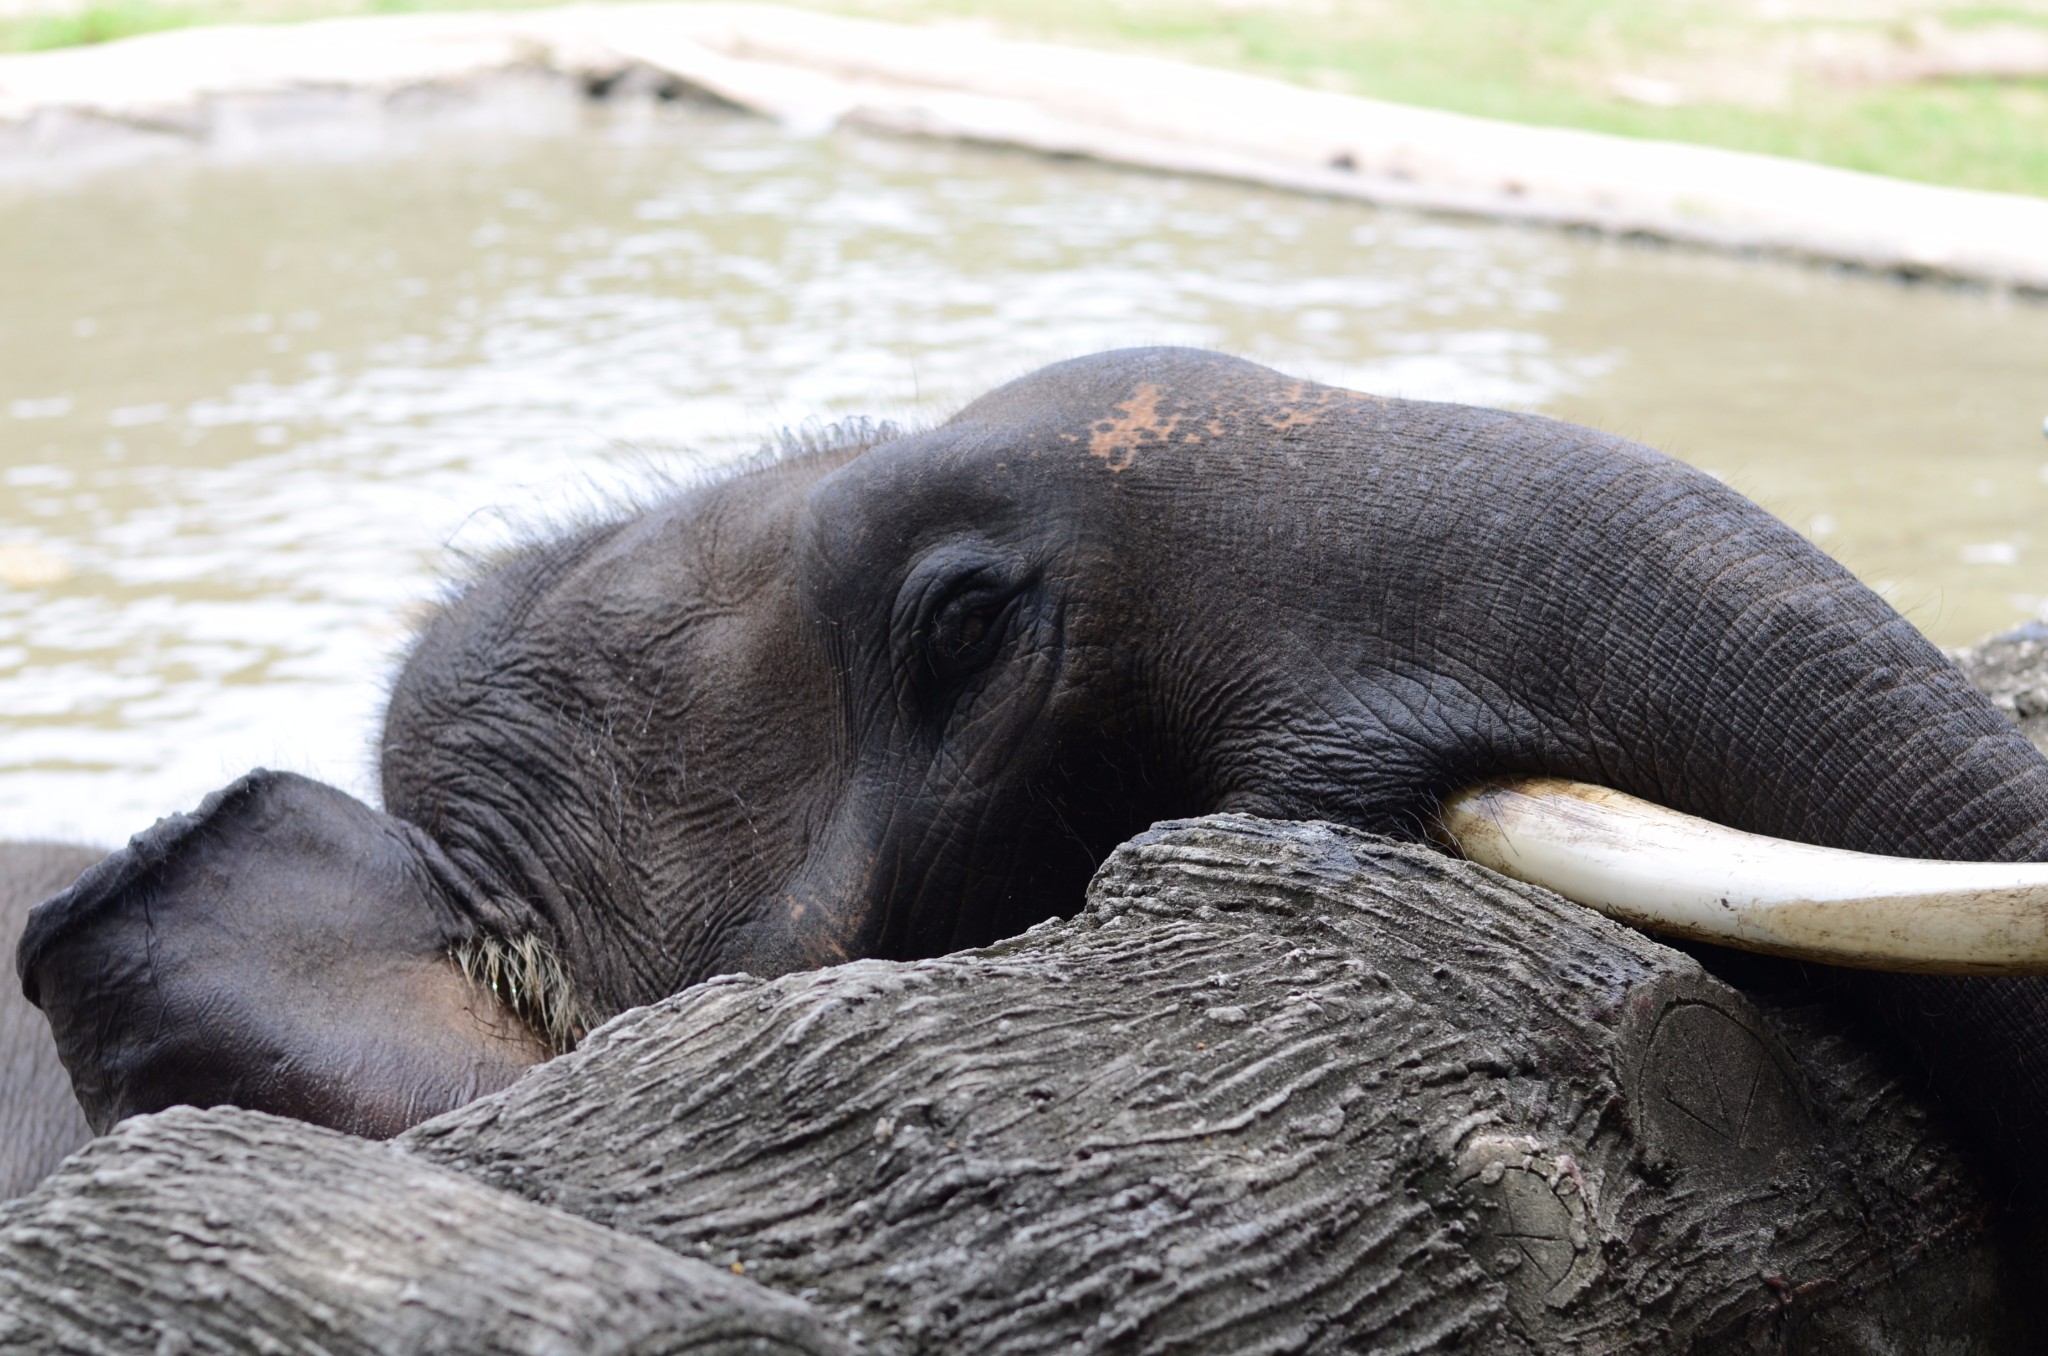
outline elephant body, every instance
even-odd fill
[[[563,1033],[722,972],[776,974],[861,956],[918,957],[987,942],[1072,910],[1112,847],[1156,820],[1230,811],[1423,837],[1444,794],[1497,773],[1547,773],[1599,783],[1743,830],[1889,855],[1980,860],[2048,859],[2048,762],[1906,621],[1798,534],[1714,479],[1651,449],[1542,417],[1358,395],[1210,353],[1163,348],[1078,358],[1010,383],[927,431],[827,441],[523,551],[467,584],[424,629],[394,687],[382,744],[381,812],[302,780],[260,773],[100,869],[38,916],[18,961],[98,1124],[180,1100],[222,1099],[356,1128],[389,1129],[496,1085]],[[1882,1027],[2022,1190],[2048,1108],[2048,993],[2041,981],[1814,975]],[[326,1027],[276,1017],[305,972],[273,963],[311,946],[347,960],[334,979],[309,981]],[[502,985],[474,1005],[448,984],[450,954],[489,957]],[[323,1033],[356,1009],[376,1016],[353,1043]]]
[[[50,1173],[61,1159],[85,1143],[91,1134],[55,1048],[46,1018],[12,985],[0,985],[0,1101],[0,1202],[25,1193]],[[96,849],[61,843],[0,842],[0,950],[13,951],[33,906],[66,887],[104,854]]]

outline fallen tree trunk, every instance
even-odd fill
[[[1994,702],[2043,753],[2048,753],[2048,623],[2034,621],[1989,638],[1954,655],[1955,662],[1971,684]]]
[[[834,1356],[849,1350],[803,1303],[634,1238],[544,1209],[375,1143],[250,1111],[178,1109],[125,1123],[80,1154],[34,1196],[0,1209],[0,1350],[93,1353],[313,1352],[375,1356],[403,1352],[563,1353],[641,1356],[680,1352]]]
[[[869,1352],[1478,1350],[1884,1352],[2015,1350],[2029,1291],[2008,1272],[1984,1180],[1885,1062],[1820,1005],[1751,1004],[1684,955],[1549,895],[1426,851],[1324,826],[1221,817],[1158,827],[1110,857],[1081,915],[986,950],[912,964],[867,961],[771,981],[727,977],[620,1018],[511,1088],[420,1127],[385,1150],[266,1120],[330,1229],[401,1230],[422,1211],[415,1188],[322,1185],[322,1155],[377,1153],[521,1209],[496,1256],[585,1254],[652,1245],[792,1296]],[[185,1219],[225,1188],[204,1172],[204,1137],[246,1135],[249,1114],[217,1110],[136,1120],[0,1216],[0,1309],[43,1313],[57,1292],[106,1317],[230,1264],[173,1252]],[[94,1182],[132,1162],[137,1185],[118,1213],[125,1283],[64,1275],[65,1248],[32,1245],[55,1228],[117,1230]],[[334,1281],[286,1253],[296,1305],[381,1323],[389,1296]],[[218,1204],[217,1238],[247,1240],[238,1263],[261,1275],[278,1226]],[[231,1287],[221,1304],[257,1333],[274,1320]],[[449,1329],[423,1328],[388,1350],[464,1345]],[[194,1145],[182,1158],[158,1148],[173,1133]]]

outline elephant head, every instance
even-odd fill
[[[1077,906],[1090,872],[1114,844],[1156,819],[1232,810],[1420,836],[1453,790],[1498,774],[1539,773],[1596,783],[1749,832],[1897,856],[2020,861],[2048,856],[2048,764],[1910,625],[1797,534],[1712,478],[1642,446],[1539,417],[1362,396],[1194,350],[1132,350],[1057,364],[990,393],[934,429],[838,442],[784,456],[528,550],[472,582],[424,628],[393,690],[382,746],[383,812],[335,803],[263,811],[279,829],[247,830],[263,798],[212,805],[194,834],[232,870],[144,841],[40,916],[19,959],[100,1119],[175,1100],[222,1096],[335,1123],[389,1127],[459,1100],[545,1048],[461,999],[454,953],[552,957],[514,1014],[558,1033],[724,971],[775,973],[860,956],[914,957],[990,941]],[[2015,1146],[2048,1126],[2048,1000],[2040,983],[1873,975],[1856,992],[1924,1053],[1953,1102]],[[358,1038],[292,1011],[345,991],[388,1017]]]

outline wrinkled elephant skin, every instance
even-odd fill
[[[0,984],[0,1185],[0,1201],[22,1194],[48,1174],[64,1156],[84,1143],[91,1135],[53,1044],[47,1020],[13,985]],[[10,954],[18,942],[32,906],[65,887],[103,855],[99,850],[67,844],[21,842],[0,844],[0,950]]]
[[[44,1010],[91,1126],[101,1133],[126,1116],[178,1104],[229,1104],[292,1114],[354,1133],[383,1137],[506,1084],[546,1054],[532,1034],[461,976],[447,954],[473,924],[448,906],[461,890],[419,832],[317,782],[259,771],[216,794],[196,813],[163,820],[33,915],[20,946],[23,992]]]

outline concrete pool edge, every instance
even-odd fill
[[[634,70],[809,131],[843,125],[1000,145],[1174,173],[1203,175],[1424,211],[1528,222],[1835,264],[1888,275],[1974,283],[2048,298],[2048,199],[1941,187],[1701,146],[1506,123],[1340,95],[1172,61],[1007,40],[955,27],[913,27],[759,6],[669,3],[500,13],[454,12],[187,29],[98,46],[0,58],[0,176],[152,145],[205,144],[262,121],[270,103],[304,118],[306,98],[339,98],[343,111],[424,87],[468,84],[510,72],[548,71],[600,93]]]

